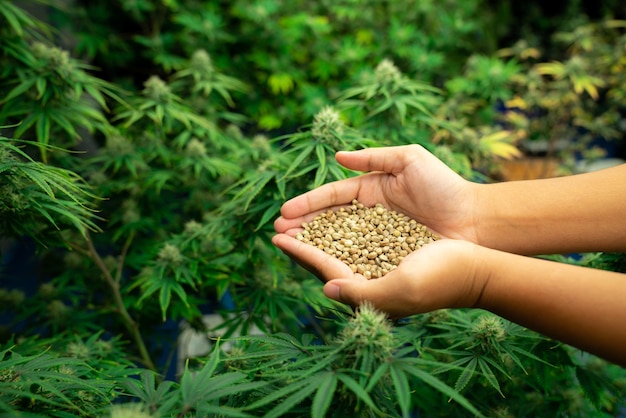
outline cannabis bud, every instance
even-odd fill
[[[206,156],[207,152],[206,151],[206,147],[200,140],[196,138],[192,138],[187,144],[185,148],[185,154],[190,157],[202,157]]]
[[[364,302],[358,308],[353,316],[342,330],[338,337],[340,342],[347,348],[358,352],[365,349],[370,349],[381,358],[385,358],[390,355],[395,346],[392,324],[386,314],[378,310],[370,302]]]
[[[105,185],[110,181],[108,176],[105,173],[101,171],[95,171],[89,175],[89,183],[96,186]]]
[[[26,296],[24,292],[16,289],[8,290],[0,287],[0,302],[4,305],[14,306],[18,306],[25,300]]]
[[[341,136],[346,125],[341,121],[339,113],[330,106],[326,106],[319,112],[315,115],[311,131],[311,134],[315,140],[323,143],[334,144],[337,142],[337,138]]]
[[[190,66],[195,70],[201,73],[212,73],[214,69],[211,57],[206,50],[201,49],[194,52],[191,58],[190,62]]]
[[[269,154],[271,150],[271,146],[269,140],[267,136],[260,134],[258,134],[253,137],[252,142],[252,146],[260,151],[265,154]]]
[[[180,265],[183,261],[183,257],[179,249],[174,245],[167,243],[161,248],[158,254],[158,259],[163,262],[175,266]]]
[[[151,76],[144,84],[144,89],[143,91],[144,95],[156,101],[160,102],[167,101],[168,97],[170,94],[170,89],[166,83],[158,76]]]
[[[141,214],[137,202],[133,199],[126,199],[122,204],[122,220],[124,224],[128,224],[132,223],[137,222],[141,219]]]
[[[91,355],[91,352],[88,346],[81,341],[74,342],[70,342],[66,349],[68,356],[80,359],[89,359]]]
[[[376,79],[379,83],[383,85],[392,84],[400,80],[402,76],[402,74],[392,61],[388,59],[385,59],[379,63],[375,70]]]
[[[105,146],[107,151],[113,156],[122,156],[134,153],[134,147],[130,141],[126,137],[119,135],[112,135],[107,137]]]
[[[67,319],[70,313],[71,309],[61,300],[55,299],[50,302],[47,306],[48,313],[53,320],[57,322],[62,322]]]
[[[484,350],[488,351],[495,345],[493,344],[503,341],[506,336],[506,331],[502,319],[493,315],[484,315],[479,318],[473,326],[472,331],[473,336],[479,343]]]
[[[39,289],[39,293],[42,298],[47,299],[51,299],[57,296],[58,293],[56,288],[54,284],[47,282],[49,283],[44,283],[40,285]]]
[[[69,52],[52,46],[48,46],[40,42],[35,42],[32,46],[33,55],[38,58],[44,63],[46,69],[53,69],[64,79],[70,79],[75,70],[75,69],[70,58]]]
[[[191,221],[186,222],[184,226],[184,230],[185,234],[193,235],[198,233],[202,231],[202,224],[194,220],[189,220]]]

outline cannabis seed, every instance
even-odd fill
[[[348,265],[352,271],[361,274],[368,279],[381,277],[395,269],[407,254],[440,238],[428,230],[428,228],[403,214],[389,210],[379,203],[372,208],[366,207],[354,199],[350,206],[340,208],[336,211],[328,210],[318,216],[310,222],[301,224],[305,231],[296,235],[296,239],[319,248]]]

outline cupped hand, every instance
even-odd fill
[[[405,214],[445,237],[477,242],[475,207],[477,199],[475,185],[459,176],[442,162],[418,144],[394,147],[372,148],[349,152],[337,152],[336,157],[337,161],[347,168],[368,173],[355,177],[330,183],[298,196],[286,202],[281,209],[281,215],[273,224],[278,233],[286,233],[293,236],[300,231],[303,222],[309,221],[321,212],[349,204],[355,199],[368,207],[380,203],[391,209]]]
[[[324,281],[324,293],[328,297],[351,306],[356,307],[365,301],[372,303],[376,308],[387,313],[391,318],[396,319],[444,308],[475,307],[479,301],[486,278],[480,272],[479,252],[481,247],[465,241],[448,239],[443,239],[426,245],[406,257],[397,268],[380,278],[367,280],[362,274],[355,273],[345,264],[336,258],[315,247],[300,241],[286,234],[277,234],[273,239],[274,244],[289,256]]]

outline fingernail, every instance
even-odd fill
[[[333,299],[337,301],[340,301],[340,287],[336,285],[329,282],[325,285],[323,289],[325,296],[331,299]]]

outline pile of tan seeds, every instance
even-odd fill
[[[395,269],[408,254],[440,238],[423,225],[403,214],[389,210],[379,203],[374,207],[366,207],[354,199],[351,205],[340,208],[336,211],[329,210],[319,215],[310,222],[302,224],[304,231],[295,236],[298,240],[316,247],[337,258],[349,266],[353,272],[362,274],[368,279],[381,277]]]

